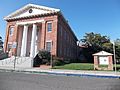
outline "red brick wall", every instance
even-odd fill
[[[74,37],[69,26],[68,26],[67,22],[65,22],[62,16],[59,16],[58,23],[58,52],[59,50],[58,55],[60,57],[70,59],[76,59],[77,57],[77,42]]]
[[[62,16],[57,15],[52,15],[48,16],[29,18],[16,20],[8,21],[6,32],[6,36],[4,46],[4,50],[6,53],[7,49],[7,44],[9,40],[10,43],[10,41],[12,42],[17,41],[18,37],[18,31],[17,33],[18,25],[17,27],[16,22],[21,22],[37,20],[43,20],[44,18],[44,22],[38,24],[39,27],[40,25],[40,27],[39,31],[40,29],[39,35],[40,33],[39,40],[38,48],[41,49],[46,49],[46,41],[47,41],[51,40],[52,42],[52,54],[58,57],[67,58],[76,59],[77,53],[77,46],[75,37],[71,31],[70,27],[69,26],[64,20]],[[14,35],[11,37],[9,37],[9,28],[11,25],[14,26],[15,30],[14,28]],[[47,22],[52,22],[52,30],[51,32],[47,32]],[[60,29],[61,25],[63,27],[62,36],[60,36]],[[13,54],[17,53],[16,52],[16,49],[13,49]],[[67,37],[65,37],[65,32],[66,34]],[[61,49],[61,53],[60,55],[60,51]],[[59,47],[61,46],[62,48]],[[59,18],[57,17],[59,16]]]
[[[9,27],[10,27],[8,23],[7,22],[6,31],[5,39],[4,46],[4,52],[8,51],[7,50],[7,47],[9,34]]]
[[[108,70],[113,70],[113,63],[112,56],[108,56],[109,60]]]
[[[10,21],[7,22],[6,34],[4,46],[4,50],[6,53],[7,49],[7,46],[8,42],[13,42],[17,41],[17,34],[18,36],[17,32],[18,26],[17,27],[16,22],[20,22],[23,21],[21,22],[28,21],[39,20],[43,20],[44,18],[44,23],[43,21],[41,25],[41,23],[37,25],[41,26],[40,37],[39,41],[43,43],[40,43],[38,47],[40,48],[38,49],[45,49],[46,47],[46,41],[48,40],[52,40],[53,44],[52,50],[52,54],[55,55],[57,54],[57,48],[56,50],[57,46],[57,15],[51,15],[53,16],[39,17],[26,19],[22,19]],[[48,33],[47,30],[47,22],[50,21],[52,22],[52,29],[53,29],[51,33]],[[14,26],[14,32],[12,36],[9,36],[9,32],[10,26]],[[13,54],[15,54],[16,53],[16,49],[12,49]]]
[[[98,57],[100,56],[94,56],[94,70],[102,70],[102,66],[100,69],[99,64],[99,58]],[[108,67],[103,69],[104,70],[113,70],[113,65],[112,56],[107,56],[109,61]]]
[[[98,69],[99,59],[98,61],[98,56],[94,56],[94,70]]]
[[[17,25],[15,25],[15,22],[8,22],[7,25],[6,31],[6,35],[4,45],[4,52],[7,52],[8,50],[8,42],[16,42],[17,40]],[[14,29],[13,35],[11,36],[9,35],[9,31],[12,26]],[[16,50],[17,49],[12,49],[13,54],[15,54]]]
[[[44,38],[45,36],[45,43],[44,41],[45,45],[45,49],[46,47],[46,42],[51,40],[52,42],[52,55],[55,55],[56,57],[57,53],[57,15],[55,16],[45,17],[45,26],[46,26],[45,30],[44,34],[45,32],[44,36],[45,34]],[[47,23],[50,22],[52,23],[52,31],[50,32],[47,31],[47,26],[48,28]]]

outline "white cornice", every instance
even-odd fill
[[[105,51],[101,51],[92,55],[95,56],[101,56],[108,55],[106,56],[112,55],[114,54],[110,53],[109,53]]]
[[[44,19],[40,20],[36,20],[32,21],[20,22],[18,22],[15,24],[20,25],[30,24],[37,23],[44,22]]]
[[[3,18],[6,20],[17,18],[19,17],[14,17],[19,14],[20,14],[25,11],[29,9],[30,8],[40,9],[41,10],[48,11],[48,13],[51,13],[60,12],[60,9],[52,8],[44,6],[37,5],[33,4],[27,4],[27,5],[19,9],[5,17]]]

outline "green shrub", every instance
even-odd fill
[[[64,62],[61,60],[53,60],[53,66],[57,66],[64,65]]]
[[[71,60],[69,59],[65,59],[63,60],[65,64],[67,64],[71,63]]]
[[[1,54],[0,52],[0,60],[7,58],[8,58],[8,53],[6,53],[2,52]]]
[[[62,58],[60,58],[53,56],[52,60],[53,58],[53,66],[57,66],[64,65],[65,64]]]
[[[38,55],[41,60],[42,58],[42,64],[50,64],[51,54],[51,53],[46,50],[39,50]]]

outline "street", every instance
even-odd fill
[[[114,79],[98,78],[82,77],[63,76],[58,76],[60,75],[54,76],[56,75],[39,74],[20,73],[10,72],[5,72],[1,71],[0,74],[0,90],[120,90],[120,80],[118,79]]]

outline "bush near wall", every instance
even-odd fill
[[[8,58],[8,53],[1,52],[0,55],[0,60],[7,58]]]
[[[45,50],[39,50],[37,55],[35,56],[33,65],[34,67],[38,67],[42,64],[50,65],[50,60],[51,56],[50,52],[49,52]]]
[[[46,50],[39,50],[38,55],[41,60],[42,58],[42,64],[50,64],[51,54],[51,53]]]
[[[53,63],[52,61],[53,65],[54,66],[58,66],[66,64],[65,63],[63,59],[64,58],[55,57],[57,56],[52,56]]]
[[[55,56],[51,56],[54,58],[52,58],[53,62],[53,66],[58,66],[66,64],[75,63],[76,61],[76,60],[65,58],[60,58]]]

